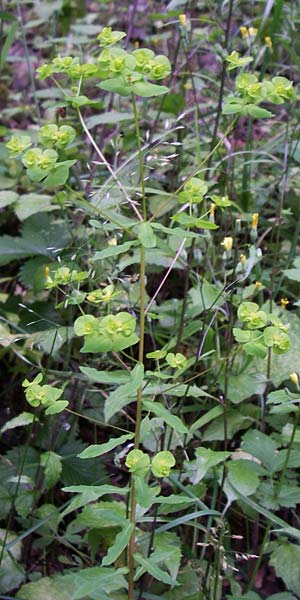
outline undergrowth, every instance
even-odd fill
[[[300,279],[299,236],[299,42],[296,33],[300,18],[298,3],[277,1],[183,2],[43,2],[1,2],[2,126],[0,186],[0,264],[5,267],[1,276],[0,325],[2,402],[0,483],[1,533],[0,597],[24,600],[155,600],[162,597],[171,600],[293,600],[300,598],[299,459],[300,429],[299,283]]]

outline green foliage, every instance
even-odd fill
[[[262,11],[261,3],[192,6],[177,0],[160,9],[151,1],[128,11],[123,2],[80,3],[42,1],[10,15],[1,11],[3,46],[0,57],[3,80],[3,106],[0,181],[0,264],[6,267],[1,275],[0,314],[3,419],[1,423],[0,504],[3,521],[0,591],[24,599],[101,600],[167,599],[206,600],[236,599],[261,600],[254,586],[270,564],[286,591],[271,595],[272,600],[286,600],[299,595],[297,508],[299,501],[299,351],[298,162],[296,61],[300,48],[295,31],[300,16],[298,8],[270,2]],[[121,14],[128,36],[118,29],[117,14]],[[253,565],[247,570],[242,562],[251,557]],[[35,71],[36,62],[41,55],[45,61]],[[261,588],[261,597],[269,595],[269,588]]]

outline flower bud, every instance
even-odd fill
[[[294,383],[297,387],[299,383],[299,378],[297,373],[296,372],[292,372],[291,374],[290,372],[289,378],[292,382],[293,383]]]

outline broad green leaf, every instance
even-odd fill
[[[300,586],[300,546],[292,543],[277,543],[271,555],[270,564],[275,568],[276,576],[282,578],[288,590],[293,591],[298,597]]]
[[[80,367],[80,369],[87,377],[93,381],[100,383],[109,384],[121,384],[128,383],[130,379],[130,373],[127,371],[118,370],[112,371],[99,371],[96,369],[88,367]]]
[[[19,562],[21,561],[22,545],[20,541],[16,541],[8,550],[4,550],[2,562],[0,566],[0,593],[4,594],[20,586],[20,585],[25,578],[25,574],[23,568]],[[6,541],[7,545],[16,539],[16,533],[8,531]],[[4,540],[6,533],[6,529],[0,529],[0,541]]]
[[[150,223],[146,222],[145,223],[141,223],[137,228],[138,234],[138,238],[143,246],[146,248],[154,248],[156,245],[156,238],[152,227]]]
[[[45,412],[46,415],[54,415],[64,411],[67,407],[69,403],[68,401],[64,400],[59,400],[52,404],[48,407],[47,408]]]
[[[126,434],[118,438],[114,438],[103,444],[99,445],[92,445],[87,448],[80,454],[78,456],[83,459],[97,457],[95,456],[100,456],[112,450],[118,446],[121,445],[127,441],[134,438],[134,434]]]
[[[143,402],[143,409],[149,411],[153,413],[158,417],[162,418],[164,422],[174,429],[177,433],[182,434],[188,434],[188,429],[181,419],[175,415],[172,415],[172,413],[159,403],[145,400]]]
[[[91,504],[84,507],[83,510],[72,523],[69,528],[71,532],[73,526],[77,531],[79,525],[83,530],[87,527],[93,529],[117,527],[123,527],[126,522],[126,507],[125,503],[118,501],[103,501]]]
[[[140,553],[134,553],[134,557],[137,563],[143,567],[143,571],[148,573],[157,580],[171,586],[176,586],[179,584],[174,579],[170,577],[167,573],[158,567],[151,558],[144,558]]]
[[[20,195],[15,192],[10,190],[2,190],[4,191],[0,191],[0,208],[3,208],[9,205],[14,203],[18,201],[19,196]]]
[[[115,78],[106,80],[97,85],[97,86],[106,91],[119,94],[122,96],[127,96],[131,94],[133,90],[132,89],[132,85],[128,85],[123,78],[119,77],[121,78]]]
[[[102,114],[94,115],[86,119],[86,124],[89,130],[101,124],[114,124],[119,123],[125,121],[133,121],[134,116],[133,113],[127,112],[110,111]]]
[[[266,467],[271,474],[276,471],[277,463],[276,465],[277,449],[277,445],[273,439],[269,436],[265,434],[258,430],[250,430],[245,433],[243,437],[242,450],[246,452],[259,459]]]
[[[114,246],[110,246],[101,251],[95,253],[92,258],[93,261],[102,260],[113,256],[117,256],[121,254],[126,253],[132,246],[136,246],[140,243],[132,239],[132,241],[126,242],[122,244]]]
[[[33,215],[37,213],[44,212],[48,212],[59,208],[58,206],[51,203],[52,197],[49,195],[31,193],[29,194],[24,194],[20,196],[15,208],[15,212],[18,218],[22,221]]]
[[[218,451],[214,451],[209,448],[200,447],[196,449],[196,459],[190,462],[186,462],[186,466],[190,480],[195,484],[202,480],[208,471],[213,467],[223,462],[229,458],[230,454],[229,452]]]
[[[50,188],[65,184],[69,176],[69,167],[65,165],[58,165],[47,177],[44,182],[44,185]],[[74,163],[76,162],[75,160]]]
[[[34,415],[31,413],[26,412],[22,412],[22,413],[6,422],[2,427],[0,431],[2,434],[7,431],[15,428],[28,425],[32,423],[34,419]]]
[[[132,84],[132,89],[133,93],[139,96],[144,97],[153,97],[162,95],[167,93],[170,90],[166,86],[153,84],[147,81],[137,81]]]
[[[134,529],[134,524],[128,521],[124,527],[118,535],[115,538],[114,544],[108,549],[107,555],[103,558],[102,562],[102,566],[108,566],[114,562],[120,555],[127,546],[129,542],[132,533]]]
[[[227,481],[230,489],[230,483],[232,483],[235,489],[245,496],[251,495],[255,492],[258,487],[259,483],[258,470],[259,468],[257,464],[252,461],[240,459],[235,459],[237,460],[233,460],[227,464],[228,474]]]
[[[51,489],[57,482],[60,478],[62,470],[62,465],[61,456],[57,454],[52,451],[48,451],[41,454],[41,466],[44,467],[45,482],[47,489]]]
[[[269,111],[265,109],[255,105],[250,104],[245,106],[245,107],[247,114],[255,118],[270,118],[275,116],[274,114]]]
[[[79,600],[91,597],[93,599],[95,593],[97,599],[109,600],[112,599],[111,593],[114,592],[127,589],[127,582],[123,575],[127,573],[127,568],[121,568],[117,569],[106,567],[93,567],[89,569],[84,569],[70,575],[74,581],[76,590],[71,600]],[[106,592],[107,596],[103,597]]]
[[[226,413],[226,425],[227,429],[226,431],[227,439],[231,439],[237,432],[243,429],[248,429],[255,420],[254,415],[252,415],[252,409],[247,415],[248,410],[247,409],[248,405],[238,405],[243,407],[241,410],[233,409],[228,409]],[[214,419],[207,428],[202,437],[202,441],[224,440],[224,417],[223,415]],[[216,407],[221,409],[223,414],[223,407]]]
[[[289,269],[283,270],[284,275],[289,279],[298,282],[300,282],[300,269],[294,268]]]
[[[128,404],[136,399],[135,396],[138,389],[142,383],[144,375],[144,369],[143,365],[138,363],[130,373],[130,378],[129,382],[119,387],[106,398],[104,411],[105,417],[107,423],[112,417],[115,414],[122,408]]]

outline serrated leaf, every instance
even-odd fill
[[[134,434],[126,434],[118,438],[114,438],[103,444],[98,445],[92,445],[87,448],[81,453],[77,456],[82,459],[91,458],[97,457],[109,452],[118,446],[123,444],[127,441],[134,438]]]
[[[158,417],[162,418],[165,423],[166,423],[176,431],[180,434],[188,434],[188,429],[181,419],[175,415],[172,415],[172,413],[159,403],[145,400],[143,402],[143,409],[149,411],[153,413]]]
[[[120,555],[127,546],[129,542],[132,533],[134,529],[134,524],[127,521],[126,525],[118,535],[115,538],[114,544],[110,547],[108,551],[106,556],[102,559],[102,566],[108,566],[114,562]]]

